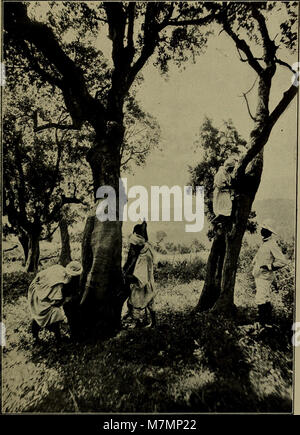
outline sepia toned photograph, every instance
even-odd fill
[[[107,417],[100,430],[123,430],[200,429],[189,416],[199,414],[295,414],[295,357],[300,345],[300,324],[296,317],[297,176],[299,129],[299,2],[289,1],[176,1],[5,1],[1,1],[2,27],[0,83],[1,87],[2,226],[1,383],[1,414],[96,414]],[[131,421],[129,416],[156,416],[162,420]]]

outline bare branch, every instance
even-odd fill
[[[53,235],[59,227],[59,225],[57,225],[52,231],[47,233],[46,236],[40,239],[40,240],[44,241],[42,240],[49,240]]]
[[[298,72],[294,70],[293,69],[288,63],[287,63],[281,60],[276,57],[275,58],[275,62],[282,66],[286,67],[287,68],[292,72],[295,74]]]
[[[247,92],[243,93],[242,93],[241,97],[243,97],[245,99],[247,108],[249,115],[253,121],[256,121],[256,119],[252,114],[250,108],[249,102],[248,101],[247,96],[253,89],[257,81],[257,76],[253,84]]]
[[[19,245],[14,245],[13,247],[9,248],[3,250],[3,252],[8,252],[13,250],[19,247],[17,246]]]
[[[244,156],[237,170],[236,175],[237,180],[245,171],[247,166],[260,152],[266,144],[268,140],[273,127],[296,95],[298,91],[298,86],[293,85],[286,91],[285,91],[281,99],[275,108],[269,116],[263,128],[254,141],[253,145],[248,150]]]
[[[131,48],[132,50],[134,47],[133,38],[134,30],[134,26],[135,8],[135,4],[134,2],[130,2],[127,8],[128,18],[127,40],[127,47]]]
[[[249,116],[255,123],[256,119],[252,114],[251,112],[249,103],[247,97],[245,93],[242,94],[244,95],[242,95],[245,100]]]
[[[47,129],[53,128],[61,130],[78,130],[79,128],[80,127],[75,125],[61,124],[52,122],[42,125],[38,126],[37,124],[38,120],[38,113],[39,112],[35,111],[34,118],[34,132],[40,132]]]

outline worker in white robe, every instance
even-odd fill
[[[256,291],[255,300],[258,307],[259,317],[259,323],[263,325],[268,324],[271,319],[272,310],[271,299],[271,285],[274,278],[274,271],[280,269],[289,263],[284,256],[276,242],[271,236],[276,233],[268,223],[263,223],[261,227],[262,244],[258,250],[253,260],[253,268],[252,273],[255,279]]]
[[[38,333],[41,328],[43,328],[55,325],[53,329],[58,340],[60,335],[57,325],[61,322],[67,323],[67,319],[62,305],[69,300],[63,296],[63,286],[69,283],[72,277],[80,275],[82,271],[81,263],[72,260],[66,267],[59,265],[55,265],[39,272],[31,283],[28,290],[28,301],[32,322],[32,329],[33,337],[38,341]]]
[[[134,327],[142,324],[144,315],[149,316],[151,321],[147,323],[147,327],[155,326],[156,322],[156,317],[154,307],[155,288],[154,281],[154,251],[151,245],[148,241],[147,228],[146,221],[142,224],[138,224],[134,228],[133,234],[130,237],[130,248],[127,260],[123,269],[126,282],[129,282],[130,293],[127,304],[128,308],[128,312],[123,320],[132,322],[129,327]]]
[[[235,158],[232,157],[227,159],[224,163],[224,165],[220,167],[214,178],[213,208],[214,213],[216,217],[223,216],[227,217],[231,216],[232,208],[232,203],[234,196],[234,192],[231,186],[232,182],[232,173],[234,169],[236,162]]]

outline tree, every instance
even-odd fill
[[[296,73],[286,62],[278,58],[279,47],[289,50],[295,50],[297,39],[297,3],[292,3],[279,4],[273,3],[229,4],[217,20],[223,30],[233,41],[242,62],[246,62],[254,70],[257,77],[257,103],[255,115],[252,115],[247,98],[247,93],[244,94],[248,109],[253,122],[253,126],[245,152],[235,170],[234,174],[235,188],[237,195],[233,203],[233,209],[231,219],[236,228],[234,232],[227,229],[221,234],[215,236],[213,242],[208,260],[205,284],[196,309],[203,311],[213,307],[216,312],[224,311],[231,313],[234,309],[234,290],[238,258],[251,209],[260,181],[263,168],[263,150],[277,121],[297,94],[298,86],[295,73],[294,81],[284,92],[274,108],[270,109],[269,104],[273,81],[278,65],[288,69],[290,82],[291,72]],[[275,44],[275,40],[271,38],[268,28],[268,15],[279,8],[285,10],[285,21],[280,24],[279,34],[276,39],[280,41],[280,46]]]
[[[195,153],[200,150],[201,160],[195,167],[189,167],[190,178],[190,182],[194,190],[198,185],[203,185],[205,189],[205,214],[209,222],[212,221],[215,216],[213,212],[213,205],[214,177],[220,167],[229,156],[235,156],[238,161],[246,150],[247,142],[240,136],[231,119],[227,121],[223,121],[223,125],[219,129],[214,126],[211,119],[205,117],[204,121],[201,126],[199,131],[198,138],[195,142]],[[255,212],[251,212],[248,219],[247,230],[252,233],[256,231]],[[214,230],[210,227],[208,231],[208,238],[212,239],[214,235]]]
[[[157,148],[160,140],[160,127],[156,119],[151,115],[143,111],[135,99],[132,95],[126,99],[124,120],[125,130],[124,137],[120,152],[121,158],[121,172],[124,173],[132,172],[133,170],[132,166],[144,166],[147,157],[154,148]]]
[[[250,4],[169,2],[106,2],[94,4],[74,3],[50,3],[47,16],[37,21],[34,6],[28,8],[25,4],[6,2],[4,12],[5,48],[8,58],[17,52],[19,60],[25,58],[29,69],[39,75],[41,79],[60,91],[69,115],[69,124],[50,120],[41,128],[79,129],[87,123],[94,133],[94,140],[86,156],[92,172],[95,197],[99,186],[111,186],[118,194],[121,159],[120,152],[124,139],[124,106],[126,98],[137,81],[147,61],[152,57],[159,68],[165,73],[171,60],[180,66],[189,57],[193,59],[203,51],[209,31],[203,31],[203,26],[216,21],[232,39],[259,76],[259,100],[255,125],[249,146],[237,173],[237,179],[249,182],[252,191],[241,195],[236,208],[239,214],[236,241],[231,243],[226,235],[226,255],[223,263],[222,294],[229,295],[235,278],[235,267],[244,230],[259,181],[259,175],[252,178],[245,171],[249,163],[261,161],[260,157],[254,159],[266,143],[273,126],[296,94],[297,89],[293,86],[287,91],[273,112],[269,115],[268,104],[272,76],[275,72],[278,61],[274,42],[270,39],[266,26],[265,13],[271,4],[254,5]],[[102,199],[96,199],[95,207],[87,221],[83,237],[82,255],[84,270],[81,278],[85,310],[94,332],[119,327],[121,308],[127,295],[124,291],[121,269],[122,222],[118,220],[101,222],[95,216],[95,211]],[[108,30],[112,45],[110,68],[96,47],[95,40],[99,33]],[[263,56],[254,56],[248,44],[238,35],[237,24],[254,43],[253,30],[260,32],[258,39],[264,49]],[[290,30],[295,13],[289,5],[289,13],[285,29],[281,29],[282,43],[287,46],[295,43],[295,32]],[[97,62],[101,65],[102,77],[100,83],[88,67]],[[262,66],[256,57],[263,57],[266,64]]]
[[[25,266],[27,271],[36,271],[38,267],[40,250],[39,243],[41,239],[50,239],[57,228],[55,224],[61,220],[62,207],[66,204],[79,204],[84,202],[84,198],[77,195],[77,188],[83,193],[88,185],[88,176],[83,164],[76,174],[76,180],[70,175],[73,171],[73,163],[77,161],[85,145],[77,146],[73,152],[71,142],[66,131],[61,136],[56,129],[53,135],[46,131],[40,136],[34,135],[35,111],[33,97],[33,86],[29,87],[28,95],[20,94],[19,89],[15,85],[14,92],[6,93],[3,130],[4,134],[3,148],[5,173],[4,182],[4,214],[8,216],[9,231],[17,235],[24,251]]]
[[[7,59],[18,53],[17,59],[24,59],[29,69],[61,92],[70,120],[69,124],[50,120],[41,128],[80,129],[86,122],[94,132],[94,140],[86,156],[92,172],[95,197],[98,187],[105,185],[111,186],[119,195],[119,183],[121,160],[121,149],[124,142],[124,103],[134,83],[136,83],[145,64],[155,51],[155,62],[165,73],[172,58],[179,66],[187,57],[188,52],[193,58],[202,51],[206,41],[206,35],[200,27],[186,28],[187,24],[208,24],[215,18],[215,12],[207,14],[204,3],[197,4],[165,2],[101,2],[95,3],[50,3],[47,16],[39,21],[35,18],[35,7],[17,3],[6,4],[4,12],[5,34],[4,40]],[[128,296],[124,293],[121,269],[121,220],[100,222],[95,216],[95,209],[102,199],[98,199],[87,221],[83,237],[82,254],[84,270],[80,281],[85,298],[85,309],[92,324],[93,331],[119,327],[121,309],[124,299]],[[111,68],[103,60],[102,53],[96,48],[95,37],[107,30],[112,43]],[[101,81],[95,79],[89,67],[98,62],[102,73]]]
[[[66,266],[72,259],[71,254],[70,237],[68,228],[70,223],[68,220],[68,217],[65,212],[62,216],[59,221],[59,226],[61,242],[61,251],[59,259],[59,263],[63,266]]]

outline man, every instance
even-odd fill
[[[64,304],[70,301],[71,297],[64,295],[63,289],[67,284],[72,284],[71,280],[80,275],[82,271],[82,267],[80,263],[76,261],[72,261],[65,267],[59,265],[55,265],[39,272],[31,283],[28,290],[28,301],[30,312],[32,319],[32,333],[35,341],[39,341],[39,332],[41,328],[46,328],[54,332],[57,341],[61,341],[60,328],[60,323],[63,322],[67,323],[67,319],[63,307]]]
[[[154,253],[152,247],[148,241],[147,224],[145,221],[141,224],[134,225],[133,233],[130,237],[130,246],[126,263],[124,264],[123,271],[125,280],[125,284],[128,288],[129,297],[127,302],[128,312],[123,321],[133,320],[131,327],[135,327],[142,324],[141,317],[145,314],[150,316],[150,323],[145,327],[151,327],[156,325],[156,318],[153,302],[155,295],[153,271]]]
[[[252,273],[255,279],[256,291],[255,301],[258,307],[258,319],[261,326],[270,326],[269,324],[271,320],[272,310],[272,306],[270,301],[271,295],[271,284],[274,278],[274,271],[284,267],[288,262],[282,253],[276,242],[272,237],[275,232],[266,222],[261,227],[262,244],[258,250],[253,260],[253,269]]]
[[[212,220],[217,224],[222,227],[229,219],[231,215],[232,211],[232,202],[234,197],[234,193],[231,185],[232,183],[232,173],[235,167],[236,163],[236,159],[234,157],[230,157],[225,160],[224,165],[220,167],[214,178],[213,208],[214,213],[216,217]]]

